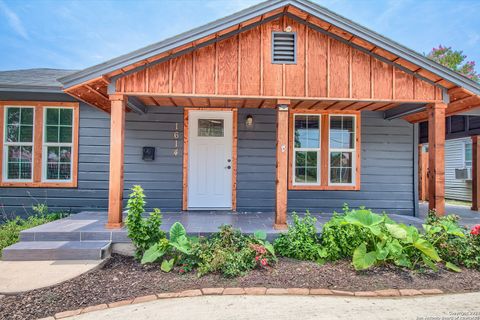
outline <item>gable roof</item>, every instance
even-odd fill
[[[37,68],[33,69],[0,71],[0,91],[21,91],[44,92],[62,92],[63,85],[57,79],[77,72],[77,70],[51,69],[47,68]]]
[[[203,38],[207,36],[232,27],[248,20],[285,7],[293,6],[310,15],[318,18],[343,30],[350,34],[386,51],[391,54],[407,61],[453,84],[464,88],[476,95],[480,95],[480,85],[468,78],[452,70],[429,59],[421,54],[358,24],[315,3],[305,0],[271,0],[248,8],[226,17],[167,39],[86,69],[62,77],[58,80],[63,83],[65,89],[78,85],[132,65],[138,64],[145,60]]]

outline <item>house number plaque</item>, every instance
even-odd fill
[[[178,123],[176,123],[175,126],[175,132],[173,134],[175,145],[174,152],[173,150],[173,155],[176,157],[178,154],[178,142],[179,136],[178,127]]]

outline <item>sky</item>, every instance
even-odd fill
[[[83,69],[210,22],[260,2],[256,0],[71,0],[0,0],[0,70],[39,68]],[[480,64],[480,0],[313,0],[329,9],[392,39],[420,53],[426,53],[440,44],[464,51],[468,58]]]

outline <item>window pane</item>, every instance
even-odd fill
[[[306,180],[305,175],[305,168],[296,168],[295,171],[295,182],[300,183],[305,183]]]
[[[46,115],[46,124],[49,125],[58,125],[59,123],[59,109],[51,108],[47,108]]]
[[[33,108],[22,108],[21,111],[21,124],[33,125],[33,116],[34,112]]]
[[[72,127],[62,127],[64,126],[60,127],[60,142],[64,143],[68,143],[72,142]]]
[[[319,116],[313,115],[296,115],[295,118],[295,148],[319,148]]]
[[[47,126],[46,129],[46,142],[51,142],[55,143],[59,142],[58,132],[59,127],[57,126]]]
[[[28,146],[22,146],[21,149],[21,162],[26,162],[31,163],[32,161],[32,147]]]
[[[8,162],[20,162],[21,154],[21,147],[17,146],[9,146],[8,149]]]
[[[47,174],[47,179],[52,180],[56,180],[58,179],[59,169],[59,164],[55,162],[53,163],[47,163],[47,169],[46,176]]]
[[[9,125],[7,126],[6,135],[6,141],[9,142],[18,142],[19,138],[19,125]]]
[[[62,163],[64,164],[60,164],[59,175],[59,180],[69,180],[70,178],[71,165],[70,164],[66,164]]]
[[[340,167],[341,159],[341,153],[339,152],[331,152],[330,159],[330,166],[333,167]]]
[[[307,168],[306,171],[306,182],[309,183],[316,183],[317,181],[317,168]]]
[[[60,124],[62,125],[71,126],[72,124],[73,110],[71,109],[60,109]]]
[[[21,163],[20,166],[20,179],[31,179],[31,175],[32,169],[31,163]]]
[[[20,163],[8,163],[7,174],[7,178],[10,179],[19,179],[20,177]]]
[[[471,167],[472,165],[472,144],[470,143],[466,143],[465,146],[465,166],[467,167]]]
[[[298,167],[304,167],[305,165],[306,152],[297,151],[295,154],[295,166]]]
[[[315,151],[309,151],[311,152],[307,152],[307,161],[306,165],[309,167],[317,167],[317,152]]]
[[[47,156],[48,162],[58,162],[60,157],[59,156],[59,147],[48,147],[47,150]]]
[[[8,108],[7,115],[7,124],[18,125],[20,122],[20,108]]]
[[[331,168],[330,171],[330,179],[331,183],[341,183],[340,174],[341,176],[341,168]]]
[[[350,168],[342,168],[341,171],[341,182],[344,183],[351,183],[352,181],[352,169]]]
[[[224,120],[222,119],[199,119],[198,122],[198,136],[203,137],[223,137],[224,135]]]
[[[66,162],[70,163],[71,159],[71,148],[69,147],[60,147],[60,162]]]
[[[354,117],[350,116],[330,116],[330,148],[341,149],[353,149],[355,144],[354,121]]]
[[[20,142],[33,142],[33,126],[26,125],[22,125],[20,128],[19,133],[20,131]]]

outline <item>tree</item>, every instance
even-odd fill
[[[480,76],[475,69],[475,61],[466,61],[467,56],[463,54],[463,51],[458,50],[454,50],[450,47],[439,45],[439,48],[433,48],[430,53],[428,53],[427,57],[469,78],[474,81],[479,82],[480,80]]]

